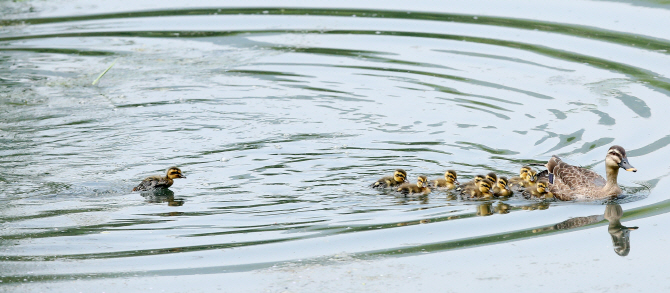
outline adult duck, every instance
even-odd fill
[[[622,146],[615,145],[610,147],[605,158],[606,172],[606,179],[595,172],[588,169],[570,165],[555,156],[550,159],[546,165],[548,169],[538,174],[540,177],[547,178],[549,185],[549,192],[553,193],[556,198],[560,200],[594,200],[610,198],[620,195],[622,191],[617,182],[619,168],[634,172],[638,171],[629,162],[626,156],[626,152]]]

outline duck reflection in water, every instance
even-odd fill
[[[609,222],[608,231],[611,235],[614,248],[614,250],[618,255],[623,256],[627,256],[630,251],[630,231],[638,229],[638,227],[626,227],[621,224],[620,219],[623,215],[623,210],[619,204],[608,204],[605,211],[604,216]]]
[[[584,217],[578,217],[569,219],[553,226],[539,229],[534,229],[532,233],[536,233],[554,230],[564,230],[577,228],[599,222],[605,219],[609,222],[608,231],[611,236],[615,253],[621,256],[627,256],[630,251],[630,231],[638,229],[638,227],[626,227],[621,224],[620,219],[623,215],[623,210],[619,204],[608,204],[604,213],[604,215],[595,215]]]
[[[184,200],[180,199],[175,199],[174,192],[168,189],[160,189],[156,190],[139,193],[144,197],[146,202],[153,203],[162,203],[167,202],[167,206],[181,206],[184,204]]]

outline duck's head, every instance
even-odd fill
[[[533,169],[529,166],[523,166],[520,170],[519,177],[525,180],[528,180],[529,177],[528,174]]]
[[[487,174],[485,178],[489,180],[494,183],[497,182],[497,175],[493,172],[491,172]]]
[[[545,178],[541,179],[537,182],[536,188],[539,193],[543,193],[542,194],[547,192],[548,182]]]
[[[489,193],[491,188],[492,188],[493,183],[491,180],[487,179],[482,179],[479,183],[479,190],[483,193]]]
[[[418,187],[423,187],[427,186],[427,182],[428,180],[426,176],[421,175],[421,176],[418,177],[417,184]]]
[[[175,167],[172,167],[167,170],[167,177],[171,179],[180,178],[186,178],[182,173],[182,172],[179,168]]]
[[[473,180],[476,185],[480,183],[479,182],[485,179],[486,177],[483,175],[476,175]]]
[[[452,183],[456,182],[457,178],[457,174],[456,171],[452,170],[447,170],[445,174],[445,180],[448,182]]]
[[[606,166],[609,168],[618,168],[616,167],[622,168],[628,171],[636,172],[638,170],[632,166],[628,161],[625,150],[621,146],[615,145],[608,150],[606,158]]]
[[[497,184],[498,188],[502,189],[506,189],[508,184],[508,179],[506,177],[502,176],[500,177],[499,177],[496,184]]]
[[[397,182],[405,182],[407,175],[406,171],[405,171],[402,169],[396,169],[394,173],[394,180]]]

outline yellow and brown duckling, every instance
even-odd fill
[[[496,174],[493,172],[488,173],[485,177],[487,179],[488,179],[495,184],[496,183],[498,178]]]
[[[432,181],[432,186],[436,188],[440,188],[444,189],[451,190],[456,188],[458,183],[457,180],[457,175],[456,171],[452,170],[449,170],[445,172],[444,179],[437,179]]]
[[[523,193],[524,196],[528,198],[530,197],[542,199],[550,199],[554,198],[554,194],[550,192],[548,187],[549,183],[546,178],[542,178],[537,180],[536,184],[532,187],[527,188]]]
[[[508,197],[512,195],[513,195],[513,193],[508,187],[508,180],[506,177],[502,176],[500,177],[499,177],[492,191],[495,196],[500,197]]]
[[[461,191],[465,191],[467,189],[475,188],[481,180],[485,179],[485,176],[483,175],[476,175],[472,180],[465,183],[461,184],[458,186]]]
[[[172,167],[167,170],[166,176],[162,176],[158,175],[145,178],[140,184],[133,189],[133,191],[148,191],[157,189],[166,188],[170,187],[173,183],[173,179],[180,178],[186,178],[182,173],[180,169],[176,167]]]
[[[531,187],[536,179],[535,174],[536,176],[536,171],[529,166],[523,166],[520,170],[519,176],[517,177],[510,178],[508,182],[508,187],[516,189],[522,189],[526,188]]]
[[[407,172],[402,169],[398,169],[394,171],[394,175],[392,176],[387,176],[380,179],[370,185],[370,187],[375,188],[386,188],[398,186],[406,182]]]
[[[466,187],[465,194],[470,196],[470,198],[485,199],[493,198],[493,194],[491,190],[493,183],[488,179],[483,179],[477,183],[477,187],[473,187],[467,188]]]
[[[427,194],[431,192],[431,189],[427,187],[428,180],[426,176],[420,175],[422,176],[419,176],[416,184],[406,183],[401,185],[397,190],[399,192],[406,195],[423,195]]]

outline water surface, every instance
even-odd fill
[[[670,42],[668,6],[664,3],[587,1],[534,3],[518,2],[427,3],[267,3],[262,1],[232,6],[208,3],[138,1],[111,3],[25,1],[1,4],[0,62],[0,279],[7,290],[39,291],[68,289],[203,291],[233,283],[238,291],[392,290],[451,288],[456,291],[526,285],[581,290],[645,291],[668,287],[666,276],[653,278],[665,258],[663,231],[670,207],[663,190],[668,184],[665,156],[670,139],[663,128],[670,120],[665,113],[670,95]],[[466,201],[440,190],[425,197],[409,198],[368,188],[370,183],[403,167],[413,182],[418,175],[440,178],[448,168],[456,170],[462,183],[480,172],[514,176],[524,164],[542,165],[552,154],[604,174],[604,153],[613,144],[623,145],[638,173],[623,172],[618,178],[626,196],[613,202],[542,202],[516,197],[507,200]],[[129,192],[145,176],[164,173],[169,166],[179,166],[187,176],[159,195]],[[95,84],[90,84],[114,62],[114,66]],[[618,220],[605,215],[621,208]],[[593,16],[594,8],[606,15]]]

